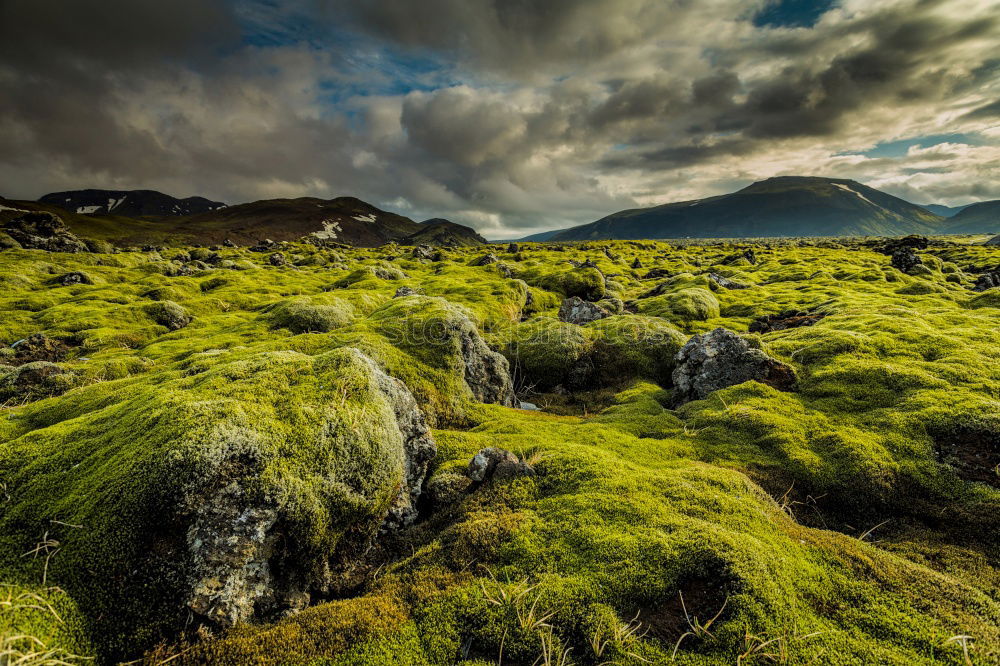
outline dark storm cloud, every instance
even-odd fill
[[[11,163],[43,157],[83,170],[123,170],[142,173],[161,149],[156,137],[121,125],[114,108],[119,88],[133,85],[154,76],[167,76],[178,66],[209,62],[218,52],[238,46],[238,30],[224,3],[199,0],[154,1],[134,0],[103,0],[99,2],[65,2],[58,0],[6,0],[0,7],[0,116],[7,131],[0,130],[0,150]]]

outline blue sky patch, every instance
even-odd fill
[[[834,4],[833,0],[775,0],[754,16],[753,23],[759,27],[812,27],[823,13],[830,9]]]

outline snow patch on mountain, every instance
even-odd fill
[[[832,183],[835,187],[854,194],[869,204],[877,206],[875,203],[860,193],[846,185],[839,183]]]

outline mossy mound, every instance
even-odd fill
[[[689,287],[666,293],[662,295],[640,300],[638,307],[640,313],[651,316],[662,317],[682,325],[697,321],[707,321],[720,315],[720,302],[711,291],[698,287]]]
[[[284,328],[296,334],[307,333],[322,333],[329,332],[346,325],[353,319],[353,307],[348,303],[342,301],[326,304],[315,304],[308,298],[298,298],[281,302],[275,306],[268,314],[270,321],[275,327]]]

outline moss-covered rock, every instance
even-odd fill
[[[305,333],[325,333],[341,327],[349,323],[353,317],[353,307],[348,303],[342,301],[326,304],[314,304],[309,298],[299,298],[281,302],[272,308],[268,314],[271,324],[280,328],[285,328],[296,334]]]

